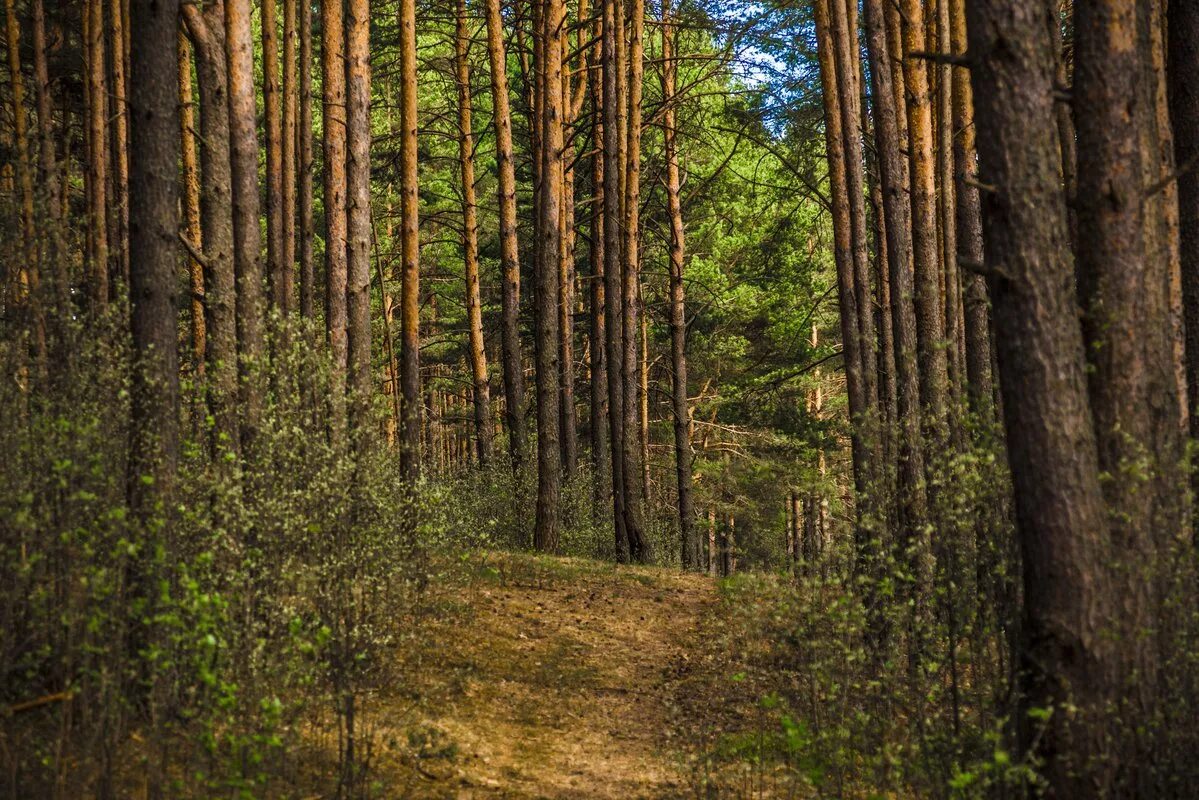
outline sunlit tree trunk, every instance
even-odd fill
[[[281,227],[280,273],[281,293],[280,311],[286,316],[295,310],[295,284],[294,275],[296,254],[298,111],[299,100],[297,83],[299,76],[297,60],[298,38],[298,6],[309,0],[283,0],[283,33],[281,155]]]
[[[535,270],[537,398],[538,452],[538,495],[534,545],[538,550],[555,551],[558,546],[560,520],[558,508],[561,476],[559,389],[559,312],[560,296],[558,284],[561,261],[560,215],[562,211],[563,94],[562,83],[564,8],[561,0],[541,0],[541,32],[543,60],[539,66],[544,87],[537,121],[540,131],[541,159],[537,214],[537,261]]]
[[[263,82],[262,86],[264,114],[263,118],[266,159],[265,181],[266,185],[266,230],[267,248],[266,273],[270,289],[271,306],[282,311],[285,307],[285,297],[283,255],[283,140],[280,56],[280,44],[278,26],[278,0],[261,0],[261,43]]]
[[[256,125],[250,0],[227,0],[224,6],[229,106],[230,152],[233,218],[233,253],[237,284],[236,300],[240,382],[241,386],[240,425],[243,455],[250,455],[257,435],[263,408],[265,356],[264,317],[264,281],[259,222],[258,148]]]
[[[312,3],[308,0],[298,0],[299,12],[299,70],[297,144],[298,164],[298,195],[297,199],[298,251],[300,286],[300,316],[310,320],[315,314],[315,292],[313,202],[314,162],[313,152],[312,79],[313,60],[312,53]]]
[[[367,429],[370,413],[373,385],[371,374],[370,271],[371,234],[370,171],[371,128],[370,105],[371,94],[370,45],[370,0],[349,0],[346,5],[346,146],[347,252],[346,260],[347,324],[347,390],[351,412],[350,419],[356,434],[355,446],[362,450],[371,440]]]
[[[401,286],[401,365],[400,376],[402,404],[401,463],[405,477],[414,481],[420,474],[421,398],[420,382],[419,207],[417,159],[417,93],[415,0],[400,0],[400,90],[401,121],[400,142],[401,248],[402,275]]]
[[[329,428],[332,442],[336,445],[342,444],[346,421],[345,376],[349,365],[347,302],[347,207],[346,144],[347,124],[344,2],[340,0],[322,0],[322,33],[323,151],[324,158],[323,193],[325,224],[325,317],[326,337],[331,357],[329,397]]]
[[[110,71],[110,103],[112,171],[111,177],[113,192],[109,240],[113,242],[114,251],[110,253],[111,264],[110,278],[116,276],[127,284],[129,277],[129,232],[130,216],[128,192],[129,176],[129,157],[128,88],[126,65],[129,54],[126,47],[126,25],[121,0],[112,0],[108,3],[110,40],[108,44]]]
[[[604,519],[612,501],[613,482],[608,409],[608,368],[606,307],[605,238],[605,208],[608,197],[605,192],[604,153],[604,96],[602,60],[596,57],[596,68],[589,71],[590,95],[592,99],[592,123],[591,188],[589,257],[590,265],[590,419],[592,458],[595,473],[594,492],[594,506],[597,519]],[[603,14],[595,26],[598,54],[602,46]]]
[[[458,128],[459,164],[462,188],[463,246],[470,367],[472,380],[475,433],[475,450],[480,466],[487,466],[491,459],[491,420],[489,380],[484,338],[479,277],[478,230],[473,154],[474,141],[472,127],[471,90],[468,57],[470,34],[465,0],[456,0],[455,68],[458,96]]]
[[[578,436],[575,403],[575,366],[574,345],[575,263],[574,248],[576,235],[574,215],[575,173],[573,164],[575,148],[572,144],[565,144],[565,149],[561,156],[563,177],[561,187],[559,282],[559,332],[560,398],[559,402],[561,459],[564,473],[569,479],[576,472],[578,463]],[[562,113],[564,132],[572,131],[576,115],[573,105],[572,84],[565,54],[570,45],[570,38],[564,34],[563,39]],[[581,51],[577,63],[585,70],[585,60]]]
[[[177,50],[180,121],[181,156],[183,194],[183,216],[184,234],[197,250],[202,247],[201,209],[201,185],[195,132],[197,128],[192,86],[191,48],[186,36],[180,30]],[[203,265],[193,253],[188,259],[187,265],[191,295],[189,304],[191,336],[191,368],[197,379],[205,376],[206,333],[204,314],[204,282]]]

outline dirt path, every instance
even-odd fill
[[[459,594],[460,609],[428,640],[439,644],[412,669],[419,705],[414,724],[404,726],[408,740],[404,797],[604,798],[662,798],[688,795],[683,762],[672,742],[671,713],[676,675],[685,674],[701,618],[716,600],[710,579],[661,569],[621,567],[591,561],[488,554]]]

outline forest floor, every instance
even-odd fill
[[[440,589],[439,610],[403,657],[404,697],[377,696],[374,719],[384,721],[373,737],[394,747],[382,747],[374,765],[388,795],[421,798],[671,798],[704,796],[703,731],[733,727],[753,701],[736,702],[730,693],[714,704],[710,698],[728,684],[727,665],[710,643],[719,604],[716,583],[708,577],[659,568],[618,566],[596,561],[487,552],[468,555],[465,576]]]

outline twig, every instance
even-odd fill
[[[910,57],[926,60],[936,64],[945,64],[970,68],[972,63],[968,53],[959,54],[930,52],[926,51],[914,51],[909,54]]]
[[[71,699],[72,693],[68,690],[43,696],[11,705],[8,709],[8,714],[12,715],[23,712],[32,710],[53,703],[67,701]]]

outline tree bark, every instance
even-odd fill
[[[270,301],[273,308],[284,311],[286,302],[283,256],[283,137],[280,56],[280,45],[278,27],[278,0],[261,0],[261,38],[263,79],[264,135],[266,147],[266,227],[267,249],[266,273],[270,289]]]
[[[991,369],[990,306],[985,278],[978,270],[984,259],[980,199],[976,173],[977,152],[973,94],[969,70],[963,66],[955,66],[953,80],[953,106],[952,110],[956,200],[955,217],[957,251],[953,257],[974,271],[963,274],[964,292],[964,331],[966,347],[965,369],[971,410],[984,421],[992,420],[994,390]],[[966,35],[965,0],[951,0],[951,42],[953,55],[960,56],[966,54]]]
[[[176,320],[179,217],[178,166],[180,153],[176,46],[179,14],[179,0],[132,0],[132,33],[139,45],[131,58],[131,85],[135,88],[130,105],[132,140],[130,170],[131,327],[136,358],[131,392],[133,433],[128,470],[130,501],[133,512],[141,519],[168,512],[179,455],[179,391],[176,343]]]
[[[602,63],[603,97],[603,227],[604,285],[608,395],[608,409],[613,495],[614,528],[617,560],[628,561],[631,551],[625,508],[627,502],[625,461],[623,454],[625,444],[624,377],[622,262],[621,208],[624,202],[622,144],[623,94],[621,88],[625,78],[619,53],[623,32],[618,23],[619,0],[603,0]]]
[[[575,396],[574,317],[575,293],[574,289],[575,267],[574,247],[576,238],[574,212],[575,173],[573,165],[575,147],[566,144],[566,149],[561,155],[563,177],[561,188],[559,281],[559,358],[560,372],[559,387],[560,441],[563,472],[568,479],[576,473],[578,464],[578,438]],[[562,69],[562,110],[564,131],[572,131],[575,119],[571,81],[564,54]],[[564,53],[569,49],[570,39],[564,33],[562,46]],[[580,52],[580,62],[585,66]]]
[[[401,392],[403,416],[401,430],[401,469],[406,479],[413,481],[419,477],[420,469],[421,398],[420,389],[419,208],[417,159],[417,93],[415,0],[400,0],[400,40],[401,130],[400,134],[401,166],[400,184],[402,221],[401,226]]]
[[[265,348],[264,325],[264,281],[259,222],[258,147],[255,128],[255,103],[253,77],[253,44],[251,30],[250,0],[227,0],[224,6],[229,106],[230,151],[233,218],[233,252],[237,286],[236,300],[241,392],[240,429],[243,457],[252,454],[262,414],[264,393]]]
[[[1041,0],[977,0],[968,5],[969,46],[975,90],[981,182],[993,188],[982,196],[987,263],[996,266],[991,282],[1000,381],[1022,559],[1024,610],[1018,689],[1024,706],[1016,715],[1024,748],[1033,748],[1052,793],[1056,797],[1115,796],[1112,761],[1108,758],[1109,704],[1115,705],[1123,679],[1114,650],[1128,645],[1115,641],[1106,547],[1108,522],[1100,489],[1098,457],[1083,368],[1083,343],[1074,300],[1066,209],[1059,175],[1060,153],[1054,107],[1055,44],[1045,17],[1050,11]],[[1044,731],[1037,731],[1027,713],[1030,708],[1052,709]],[[1068,701],[1077,711],[1061,708]]]
[[[105,51],[103,15],[103,0],[87,0],[85,7],[85,73],[87,116],[87,142],[88,164],[87,176],[88,212],[88,297],[93,313],[100,314],[107,308],[109,291],[108,269],[109,249],[107,221],[108,200],[107,195],[107,147],[108,91],[105,76]]]
[[[688,378],[686,353],[685,274],[685,232],[680,197],[680,174],[675,116],[677,70],[674,49],[676,35],[670,0],[662,0],[662,52],[663,126],[667,205],[670,222],[670,311],[673,427],[675,444],[678,508],[680,521],[681,559],[684,568],[695,570],[702,569],[702,547],[696,526],[692,482],[691,414],[688,398]]]
[[[344,1],[340,0],[322,0],[322,59],[324,187],[323,193],[326,227],[324,260],[325,266],[325,315],[326,337],[332,359],[329,392],[329,433],[335,447],[343,444],[346,422],[346,372],[349,366],[348,335],[348,238],[346,152],[347,114]]]
[[[195,247],[202,248],[201,205],[201,187],[195,131],[196,119],[192,88],[191,47],[186,37],[181,30],[177,37],[177,59],[180,120],[181,160],[183,191],[183,213],[184,234]],[[192,255],[187,261],[190,290],[191,362],[192,373],[201,380],[205,375],[206,333],[204,313],[204,284],[203,265]]]
[[[315,295],[313,205],[314,160],[313,149],[312,90],[313,59],[312,54],[312,3],[308,0],[299,0],[299,84],[297,141],[299,184],[297,201],[298,233],[298,252],[300,283],[300,316],[311,320],[315,313]]]
[[[1168,4],[1168,67],[1170,116],[1173,125],[1175,161],[1179,170],[1177,182],[1180,229],[1180,247],[1185,345],[1189,429],[1192,438],[1199,438],[1199,168],[1199,89],[1199,9],[1192,3],[1177,2]],[[1191,483],[1199,490],[1199,473],[1195,473]]]
[[[903,0],[903,59],[908,118],[914,276],[921,397],[925,412],[922,419],[931,442],[936,446],[943,433],[947,371],[943,309],[940,287],[940,263],[938,257],[936,179],[931,94],[927,61],[916,54],[927,51],[926,22],[922,0]]]
[[[213,445],[215,453],[240,450],[240,425],[237,405],[238,343],[232,190],[228,81],[225,51],[225,13],[223,4],[218,1],[207,3],[202,14],[195,4],[181,4],[182,14],[196,54],[198,92],[200,97],[201,227],[201,244],[204,254],[204,308],[206,327],[206,369],[209,408],[214,418]]]
[[[593,468],[595,472],[594,491],[594,506],[597,520],[603,518],[612,501],[613,484],[608,404],[608,355],[607,351],[605,218],[607,198],[605,191],[604,150],[604,93],[602,55],[596,59],[596,68],[588,71],[592,104],[592,121],[591,190],[589,255],[590,269],[590,424]],[[603,19],[602,11],[596,26],[597,53],[602,46]]]
[[[371,437],[367,431],[373,394],[371,371],[370,277],[371,223],[370,168],[371,131],[370,100],[371,95],[370,44],[370,0],[349,0],[346,5],[346,157],[347,241],[346,276],[348,400],[351,413],[350,420],[357,436],[355,446],[360,450],[366,447]]]
[[[538,453],[538,491],[534,547],[539,550],[554,552],[559,546],[559,501],[561,474],[559,387],[559,274],[561,259],[560,223],[563,169],[563,109],[562,72],[564,9],[561,0],[539,0],[541,4],[542,78],[544,85],[537,122],[540,132],[540,181],[538,194],[536,287],[535,291],[537,339],[536,346]]]
[[[459,162],[462,187],[463,245],[470,366],[472,379],[476,456],[481,467],[485,467],[491,462],[491,425],[490,392],[482,318],[482,307],[479,282],[478,228],[473,155],[474,141],[472,127],[471,90],[468,57],[470,34],[465,0],[456,0],[455,68],[458,93]]]
[[[623,391],[622,408],[624,416],[621,455],[623,462],[625,530],[629,546],[629,558],[639,563],[649,557],[643,519],[644,488],[642,470],[643,463],[639,439],[633,432],[640,431],[640,384],[638,351],[640,295],[640,181],[642,112],[644,0],[632,0],[628,20],[628,52],[627,109],[621,109],[625,124],[626,159],[624,163],[621,264],[623,367],[622,384]]]
[[[111,68],[110,88],[112,105],[110,109],[112,169],[112,225],[109,238],[114,241],[115,252],[110,252],[111,266],[110,277],[115,276],[128,284],[130,263],[129,238],[130,213],[129,204],[129,162],[128,85],[126,71],[127,58],[125,22],[121,0],[112,0],[109,4],[109,61]]]
[[[32,0],[32,43],[37,115],[39,135],[39,159],[41,183],[45,192],[45,208],[48,220],[41,248],[39,264],[42,268],[48,267],[52,275],[56,312],[64,317],[70,313],[70,279],[63,222],[61,185],[54,137],[52,89],[48,71],[44,0]]]
[[[491,90],[496,141],[497,177],[502,279],[501,310],[501,337],[506,420],[509,442],[509,451],[514,470],[519,470],[523,457],[526,437],[524,419],[524,384],[519,326],[520,270],[517,234],[517,206],[507,65],[500,0],[486,0],[488,53],[491,71]]]
[[[281,246],[280,255],[281,301],[278,308],[285,317],[295,310],[294,274],[296,255],[298,111],[299,100],[297,82],[299,75],[297,62],[298,34],[298,6],[309,0],[283,0],[282,128],[281,157]]]

